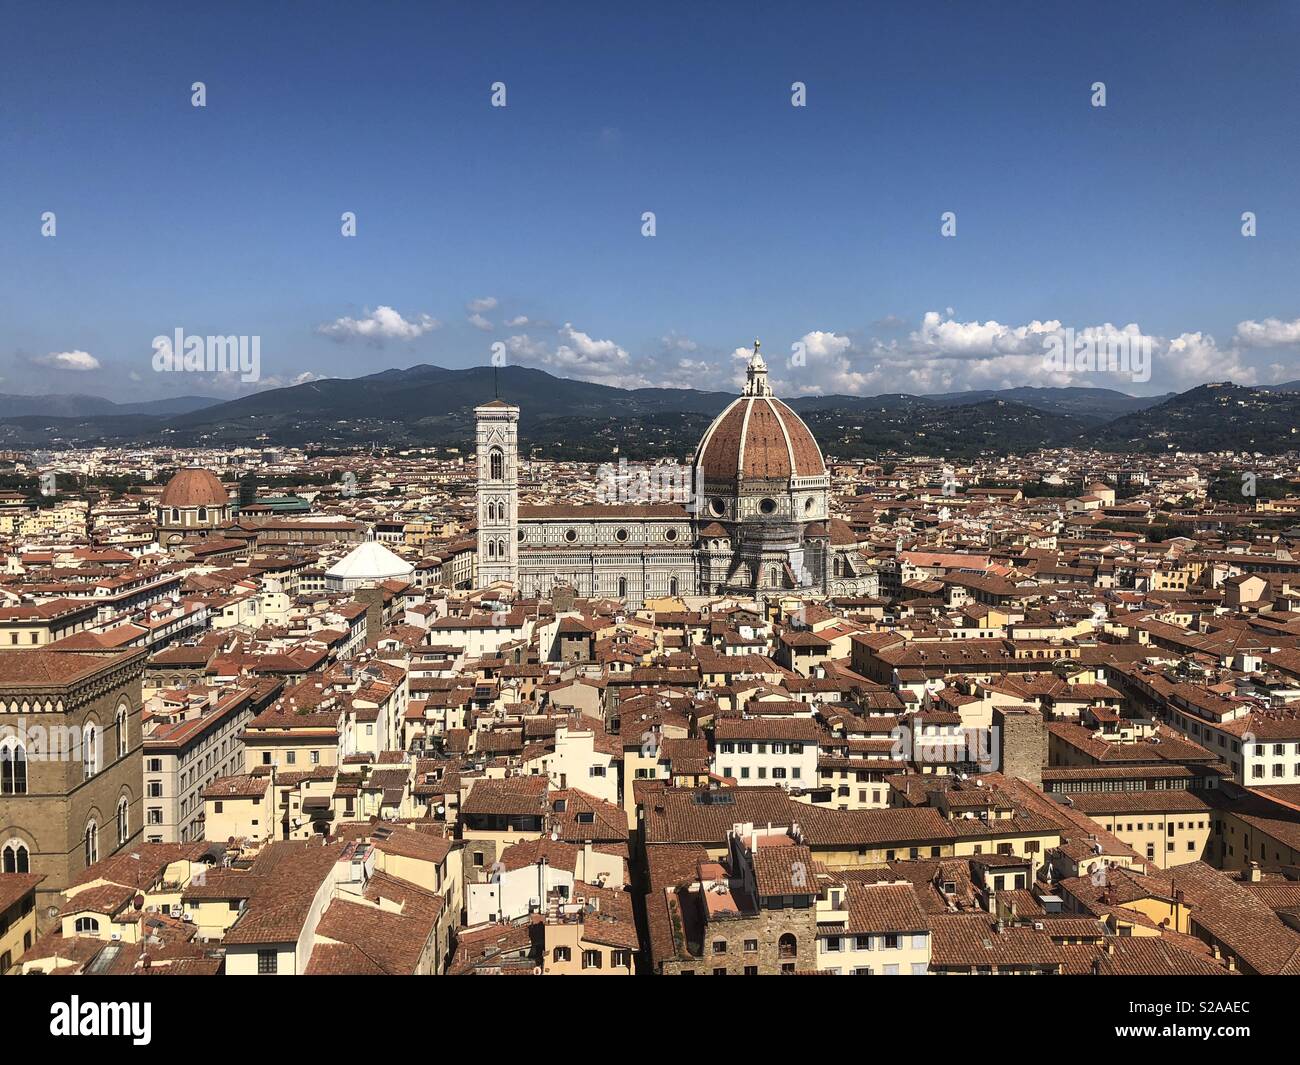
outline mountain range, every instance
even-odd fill
[[[26,396],[22,395],[0,394],[0,418],[31,416],[35,415],[77,418],[120,415],[151,415],[164,416],[184,413],[220,403],[219,399],[195,396],[187,396],[134,403],[120,404],[100,397],[80,394],[51,394]]]
[[[267,445],[468,447],[473,441],[473,407],[496,395],[521,407],[520,442],[543,456],[561,458],[656,457],[689,453],[712,418],[735,397],[735,393],[663,388],[624,389],[554,376],[540,370],[516,366],[455,369],[421,365],[349,379],[327,379],[259,392],[230,401],[194,396],[126,405],[83,395],[0,396],[0,448],[165,444],[181,447]],[[811,396],[787,400],[808,424],[827,453],[841,457],[873,457],[883,453],[967,456],[1069,446],[1151,453],[1178,450],[1242,450],[1272,452],[1300,449],[1300,381],[1258,389],[1224,382],[1155,397],[1137,397],[1106,388],[1026,387],[929,395]]]

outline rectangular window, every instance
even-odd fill
[[[257,970],[258,974],[277,974],[278,970],[278,953],[273,950],[258,950]]]

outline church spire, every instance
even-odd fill
[[[767,368],[760,352],[760,341],[756,339],[754,343],[754,348],[747,367],[747,380],[742,394],[746,396],[771,396],[772,392],[767,380]]]

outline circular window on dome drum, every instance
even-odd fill
[[[815,501],[814,497],[808,497],[805,503],[805,510],[807,513],[811,513],[814,507]]]
[[[759,504],[759,509],[762,514],[766,515],[770,515],[776,512],[777,508],[777,504],[775,500],[771,498],[763,498]]]
[[[525,538],[525,532],[522,528],[517,531],[517,539],[519,542],[523,542]]]
[[[674,528],[670,528],[666,530],[664,535],[666,540],[671,541],[675,541],[678,537],[678,531]]]
[[[711,499],[709,505],[711,513],[715,516],[721,516],[725,513],[726,507],[724,499],[716,498]]]
[[[577,532],[573,529],[569,529],[565,531],[564,536],[565,541],[570,543],[575,542],[577,538]]]
[[[628,530],[624,528],[621,528],[615,531],[615,539],[619,542],[626,542],[629,535]]]

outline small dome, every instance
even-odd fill
[[[160,506],[183,508],[200,507],[221,507],[230,504],[229,494],[215,474],[205,468],[182,468],[167,483],[160,498]]]
[[[398,556],[378,541],[368,540],[359,544],[346,556],[326,571],[326,577],[345,582],[376,582],[391,579],[406,579],[414,572],[414,566]]]

